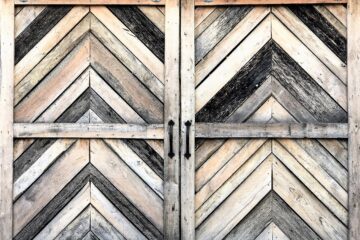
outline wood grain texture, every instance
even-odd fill
[[[195,238],[194,197],[193,198],[195,185],[194,180],[195,158],[195,132],[194,128],[195,120],[195,78],[194,74],[195,68],[195,46],[194,35],[195,25],[194,0],[180,0],[181,24],[180,36],[181,46],[180,68],[181,88],[181,125],[180,129],[181,139],[181,145],[180,149],[181,157],[180,163],[181,167],[180,173],[181,183],[181,216],[180,220],[181,226],[181,239],[191,240]],[[188,143],[190,156],[185,157],[187,143],[186,142],[186,138],[190,142]],[[184,126],[186,122],[190,122],[193,126],[188,127]]]
[[[25,6],[18,10],[16,49],[18,53],[18,62],[15,77],[15,118],[20,122],[18,126],[26,132],[20,140],[15,140],[16,150],[13,155],[14,175],[13,190],[14,218],[14,239],[160,239],[177,239],[179,235],[179,183],[178,164],[172,159],[166,160],[168,148],[163,142],[168,118],[179,119],[179,113],[169,111],[175,106],[179,106],[179,95],[174,97],[174,92],[179,92],[179,66],[174,68],[173,61],[179,61],[179,48],[173,48],[174,40],[179,40],[176,35],[179,31],[179,5],[175,3],[168,9],[170,18],[166,18],[162,9],[157,7],[121,6],[102,7],[78,6]],[[170,52],[165,53],[165,34],[168,30],[175,37],[167,43]],[[81,131],[74,134],[71,129]],[[168,115],[165,121],[164,110]],[[179,142],[178,134],[175,144]]]
[[[269,9],[262,7],[256,7],[250,11],[246,11],[247,7],[236,7],[245,9],[243,13],[237,12],[243,20],[234,25],[225,36],[221,35],[221,30],[212,28],[210,23],[207,29],[212,29],[211,34],[205,31],[200,35],[204,39],[211,39],[215,36],[222,36],[218,43],[210,49],[204,59],[196,64],[196,122],[236,122],[253,121],[261,115],[267,113],[272,115],[271,119],[255,120],[259,122],[276,121],[281,116],[288,115],[288,123],[294,116],[296,122],[325,122],[330,123],[347,122],[347,94],[346,85],[347,81],[346,52],[346,40],[338,31],[316,8],[296,5],[285,7],[273,7]],[[203,48],[209,48],[199,37],[194,40],[197,45],[196,52]],[[269,78],[273,83],[265,82]],[[215,26],[218,20],[213,20]],[[227,14],[222,16],[226,20]],[[324,36],[331,35],[331,39]],[[266,103],[273,100],[273,104]],[[271,111],[269,105],[273,106]]]
[[[196,233],[198,238],[209,239],[257,239],[269,224],[275,224],[283,234],[291,239],[322,239],[327,238],[346,239],[348,222],[347,193],[338,183],[337,177],[322,178],[328,173],[327,166],[320,164],[328,154],[324,147],[319,146],[319,140],[272,140],[261,139],[257,140],[251,140],[229,160],[226,154],[221,154],[222,148],[217,149],[196,172],[199,177],[208,160],[211,166],[213,158],[226,163],[213,175],[209,170],[209,177],[203,174],[210,179],[204,181],[202,187],[196,190]],[[339,164],[334,166],[334,171],[341,171],[345,169]],[[241,143],[242,139],[228,139],[226,143],[235,142]],[[339,201],[340,194],[332,191],[343,191],[344,199]],[[333,189],[328,188],[330,183],[338,186]],[[196,178],[196,183],[201,184],[202,178]],[[311,154],[311,151],[317,151],[317,154]],[[243,201],[249,201],[244,204],[239,203]],[[209,197],[203,197],[205,192]],[[322,224],[327,221],[326,227]],[[270,174],[269,180],[266,173]],[[271,232],[267,234],[279,234]],[[343,174],[347,175],[346,169]],[[334,142],[338,140],[328,140]],[[311,215],[309,211],[311,207]]]
[[[17,5],[102,5],[105,3],[101,0],[50,0],[16,0],[15,3]],[[158,1],[150,0],[107,0],[106,4],[111,5],[160,5],[165,5],[165,0],[156,0]]]
[[[207,6],[228,5],[261,5],[276,4],[280,5],[285,4],[334,4],[338,3],[339,4],[343,3],[345,4],[349,1],[347,0],[213,0],[209,1],[201,0],[196,0],[195,3],[196,6]]]
[[[0,238],[6,240],[12,239],[13,217],[12,213],[13,209],[13,204],[10,198],[11,198],[13,186],[12,187],[13,171],[12,165],[13,147],[13,131],[11,127],[13,124],[13,108],[14,96],[13,92],[14,86],[14,12],[14,2],[11,0],[0,1],[0,107],[2,111],[0,119],[0,176],[1,180],[0,187]]]
[[[55,123],[50,124],[44,123],[38,123],[34,124],[14,124],[14,136],[18,138],[120,138],[151,139],[164,139],[164,128],[162,124],[154,125],[144,125],[122,124],[85,124]]]
[[[169,122],[171,121],[175,124],[172,127],[173,135],[165,134],[164,139],[164,193],[169,197],[164,199],[164,239],[180,239],[180,181],[180,170],[179,166],[180,160],[180,137],[179,133],[180,127],[180,45],[180,0],[167,0],[165,8],[165,79],[164,114],[164,125],[168,133],[170,130]],[[175,155],[173,156],[169,155],[171,149]]]
[[[248,137],[259,138],[265,137],[272,138],[342,138],[347,138],[348,134],[348,124],[286,124],[282,123],[264,124],[253,124],[247,123],[241,124],[223,123],[200,123],[196,125],[196,137],[203,138],[250,138]]]
[[[349,1],[348,18],[347,23],[348,21],[348,60],[349,64],[348,71],[348,86],[349,116],[349,161],[349,208],[350,214],[349,219],[350,229],[348,238],[352,240],[360,237],[360,231],[358,227],[360,223],[358,217],[360,213],[359,193],[360,194],[359,176],[358,172],[360,167],[359,162],[359,145],[360,137],[358,129],[359,127],[360,116],[358,104],[360,95],[359,82],[357,71],[360,64],[359,57],[360,53],[357,42],[359,41],[360,37],[359,33],[353,29],[359,24],[360,9],[360,5],[358,1],[352,1]]]

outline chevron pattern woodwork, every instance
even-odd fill
[[[264,122],[276,121],[277,115],[284,111],[290,112],[292,117],[289,121],[304,122],[347,122],[347,92],[346,87],[347,79],[346,56],[346,9],[343,5],[321,6],[305,6],[254,7],[246,6],[222,8],[209,8],[203,7],[197,8],[195,13],[196,83],[196,122],[242,122],[249,121],[256,122],[256,119],[248,119],[257,111],[269,116]]]
[[[228,139],[211,152],[206,144],[200,145],[196,151],[196,172],[195,176],[196,186],[195,205],[196,233],[197,239],[347,239],[348,194],[347,147],[347,142],[342,140],[304,140]],[[208,140],[215,145],[218,140]]]
[[[160,7],[139,7],[123,6],[119,7],[53,6],[31,6],[17,9],[16,21],[15,88],[15,122],[100,123],[127,123],[146,124],[163,122],[164,72],[164,9]],[[120,140],[40,139],[16,139],[14,146],[14,239],[163,239],[164,167],[164,148],[163,141],[126,139]]]
[[[101,120],[105,122],[124,123],[163,123],[164,71],[164,10],[156,7],[86,7],[55,6],[51,7],[25,7],[16,15],[15,88],[15,122],[97,122]]]
[[[163,225],[163,203],[164,199],[163,186],[163,141],[155,140],[146,142],[141,140],[87,140],[59,139],[53,140],[41,139],[35,141],[30,147],[23,152],[15,152],[20,156],[15,159],[14,166],[14,239],[81,239],[87,235],[94,235],[99,239],[162,239]]]
[[[315,6],[211,7],[200,7],[195,9],[196,122],[265,123],[284,123],[347,122],[346,9],[343,5]],[[196,239],[267,239],[347,239],[348,199],[347,144],[345,140],[230,139],[198,139],[196,143],[195,172],[195,217]]]

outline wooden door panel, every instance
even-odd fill
[[[347,139],[305,139],[265,138],[260,134],[251,139],[229,137],[232,129],[243,123],[264,126],[264,133],[271,124],[328,123],[347,123],[347,91],[346,8],[342,5],[295,5],[281,6],[253,6],[195,7],[195,57],[195,128],[201,124],[208,133],[208,138],[196,138],[194,145],[195,150],[194,167],[194,217],[195,239],[348,239],[348,170]],[[227,122],[229,136],[218,127]],[[195,131],[195,136],[206,136],[199,134]],[[289,137],[293,130],[289,127]],[[192,179],[191,174],[184,174]]]
[[[15,122],[56,122],[69,123],[76,122],[91,123],[95,122],[130,123],[163,123],[164,89],[164,14],[156,7],[142,9],[137,7],[75,7],[67,6],[61,7],[25,7],[15,17],[17,34],[15,41],[16,45],[15,88]],[[27,22],[20,20],[28,16]]]
[[[89,232],[93,232],[99,239],[106,239],[110,236],[118,236],[112,239],[162,239],[163,233],[163,204],[164,198],[163,181],[164,177],[163,140],[134,140],[130,139],[114,140],[37,139],[14,160],[14,239],[66,239],[66,236],[74,235],[81,239]],[[16,140],[14,145],[18,145],[20,140]]]
[[[217,9],[204,7],[195,9],[195,19],[200,19],[196,23],[195,33],[196,85],[196,122],[277,122],[277,118],[283,118],[288,115],[287,122],[347,122],[346,63],[346,26],[345,18],[346,9],[343,5],[331,6],[253,7],[248,6],[230,7]],[[331,11],[336,11],[344,14],[332,15]],[[263,115],[264,120],[257,120],[259,115]]]
[[[262,232],[270,231],[275,236],[274,231],[280,230],[289,239],[346,239],[347,235],[348,203],[347,141],[343,140],[301,139],[297,140],[283,139],[225,139],[222,145],[210,155],[205,142],[200,143],[196,150],[196,158],[203,161],[196,164],[195,181],[195,222],[197,239],[256,239]],[[325,228],[324,222],[328,223]]]
[[[15,19],[15,97],[14,118],[16,123],[38,123],[62,123],[64,127],[68,123],[81,123],[81,128],[109,126],[114,132],[118,123],[123,128],[155,126],[165,129],[164,119],[170,118],[164,115],[165,108],[165,8],[156,6],[28,6],[17,9]],[[155,141],[150,136],[138,137],[129,130],[128,139],[118,133],[119,139],[103,139],[96,135],[92,138],[77,134],[78,138],[20,138],[14,140],[13,217],[13,239],[163,239],[168,232],[175,238],[178,233],[176,220],[171,226],[163,219],[174,220],[169,214],[177,215],[177,187],[176,182],[171,182],[172,197],[164,182],[172,180],[174,175],[168,177],[171,165],[165,162],[168,156],[164,141],[169,136],[162,133]],[[165,216],[166,200],[172,208],[172,212]],[[176,126],[172,136],[177,140]],[[170,226],[168,230],[164,230],[166,224]],[[179,80],[173,77],[169,82]],[[172,151],[176,152],[176,142]],[[173,117],[179,114],[172,112]],[[176,89],[174,82],[172,88]]]

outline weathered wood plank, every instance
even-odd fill
[[[29,25],[45,8],[44,6],[33,6],[35,7],[30,7],[23,9],[17,15],[16,13],[15,22],[15,37],[17,37],[22,31],[26,29]]]
[[[35,67],[37,63],[47,55],[51,49],[52,49],[73,29],[89,11],[89,7],[73,7],[71,11],[62,18],[34,47],[16,64],[15,69],[15,83],[17,83],[23,78]]]
[[[277,16],[281,22],[293,32],[304,44],[308,48],[335,74],[345,85],[347,81],[347,71],[346,64],[337,57],[337,55],[328,48],[323,41],[316,36],[301,20],[297,18],[295,14],[284,7],[273,7],[272,11],[276,17]]]
[[[210,1],[200,0],[195,0],[195,6],[205,6],[228,5],[253,5],[276,4],[322,4],[347,3],[349,0],[214,0]],[[103,0],[15,0],[15,4],[19,6],[20,5],[79,5],[102,5],[104,4]],[[107,0],[106,4],[109,5],[158,5],[160,6],[165,5],[166,0]]]
[[[318,124],[293,123],[289,124],[272,123],[268,124],[244,123],[240,124],[232,123],[198,123],[196,126],[196,137],[201,138],[285,138],[347,138],[348,125],[340,123]],[[37,123],[33,124],[17,123],[14,126],[14,137],[17,138],[119,138],[124,139],[128,138],[139,139],[163,139],[164,135],[163,124],[137,125],[139,124],[92,124],[70,123]]]
[[[179,134],[180,124],[179,117],[180,119],[180,33],[180,0],[166,0],[165,13],[165,71],[164,120],[164,125],[167,131],[170,131],[169,121],[173,121],[174,125],[172,127],[172,136],[165,134],[164,139],[164,218],[164,239],[180,239],[180,185],[179,166],[180,158],[179,154],[180,144],[180,138]],[[169,155],[171,149],[173,150],[174,156]]]
[[[163,103],[148,89],[113,55],[109,51],[96,37],[90,35],[91,43],[91,64],[94,69],[125,101],[148,123],[163,123]]]
[[[238,73],[239,69],[243,67],[252,59],[253,55],[257,53],[271,38],[271,22],[269,18],[267,18],[248,36],[243,40],[237,48],[224,60],[218,68],[216,68],[196,90],[196,112],[199,112],[206,104],[211,98],[215,96],[218,91],[222,88]]]
[[[195,219],[194,215],[195,209],[194,203],[195,181],[195,132],[194,128],[195,122],[195,78],[194,74],[195,70],[195,32],[194,34],[195,25],[194,0],[181,0],[181,31],[180,29],[181,53],[180,73],[181,79],[181,141],[181,168],[180,172],[181,182],[181,219],[181,239],[188,240],[195,240]],[[190,126],[186,126],[186,123],[190,123]],[[185,156],[185,153],[191,154]]]
[[[360,23],[360,4],[358,0],[350,0],[348,6],[348,22],[347,20],[348,28],[348,95],[349,109],[348,107],[349,115],[349,144],[348,148],[349,160],[348,158],[349,166],[349,234],[349,240],[355,240],[360,238],[360,227],[359,229],[360,221],[360,174],[359,176],[360,169],[360,133],[359,129],[360,123],[360,113],[359,109],[360,95],[360,83],[359,79],[360,57],[360,50],[359,46],[360,36],[360,32],[357,30]]]
[[[164,63],[164,54],[165,46],[164,48],[165,41],[165,37],[164,33],[159,30],[154,23],[147,18],[138,7],[134,6],[108,6],[108,9],[130,30],[132,34],[140,40],[160,61]]]
[[[15,104],[17,104],[42,80],[75,48],[84,37],[84,36],[90,29],[90,17],[85,17],[73,30],[52,49],[24,78],[15,80]]]
[[[43,228],[41,232],[37,234],[34,240],[51,239],[55,239],[62,231],[69,224],[87,207],[90,203],[91,198],[90,183],[87,183],[85,187],[78,193],[76,197],[69,202],[51,221],[45,228]]]
[[[47,107],[61,95],[78,77],[89,66],[89,62],[88,58],[90,50],[90,43],[89,38],[84,38],[78,46],[49,74],[43,80],[40,84],[15,107],[15,120],[18,122],[33,122],[41,113],[45,111]]]
[[[134,172],[127,165],[124,161],[120,158],[101,140],[91,140],[90,161],[113,185],[149,219],[149,221],[155,225],[159,231],[163,232],[163,200]]]
[[[318,124],[305,124],[294,123],[286,124],[282,123],[264,124],[245,123],[241,124],[222,123],[197,123],[196,128],[196,137],[201,138],[347,138],[348,134],[348,125],[340,123]]]
[[[2,0],[0,3],[0,107],[1,111],[0,120],[0,190],[0,239],[4,240],[8,240],[12,239],[13,213],[12,214],[13,206],[12,198],[13,166],[13,132],[12,128],[13,122],[13,109],[14,93],[13,94],[14,83],[14,4],[13,0]]]
[[[217,240],[222,239],[252,210],[261,200],[264,197],[271,191],[271,184],[272,160],[269,160],[262,163],[244,182],[244,183],[231,194],[220,207],[199,226],[196,232],[196,236],[198,240],[209,239]]]
[[[89,153],[88,155],[89,144],[89,140],[78,140],[71,149],[64,154],[33,184],[31,186],[14,204],[14,235],[18,234],[26,225],[74,178],[89,161]]]
[[[205,193],[204,191],[197,193],[195,199],[196,209],[196,227],[200,224],[227,199],[227,197],[231,195],[255,170],[265,159],[272,160],[268,157],[271,152],[271,141],[268,141],[263,145],[255,152],[249,152],[245,151],[237,156],[236,159],[222,170],[218,171],[221,172],[216,176],[204,187]],[[241,154],[245,154],[244,158]],[[229,172],[234,169],[235,171]],[[252,153],[253,155],[249,157]]]
[[[116,239],[121,240],[126,240],[123,235],[122,235],[94,208],[91,208],[91,230],[99,239],[108,240]]]
[[[257,5],[284,4],[327,4],[344,3],[344,4],[348,2],[348,0],[209,0],[211,1],[205,0],[195,0],[195,6],[206,6],[227,5]]]
[[[163,125],[161,124],[142,125],[128,124],[93,124],[71,123],[46,123],[24,124],[16,123],[14,126],[14,137],[17,138],[106,138],[137,139],[164,139],[164,134]]]
[[[133,239],[146,240],[146,237],[142,234],[140,230],[135,227],[108,199],[99,191],[95,185],[91,183],[91,203],[99,212],[102,215],[116,228],[121,235],[125,236],[125,239]]]
[[[162,178],[159,177],[134,151],[132,151],[130,147],[124,141],[120,140],[113,140],[107,139],[109,140],[104,140],[108,147],[110,147],[129,167],[142,179],[143,179],[152,190],[157,193],[158,196],[164,199],[163,183]]]
[[[228,8],[207,27],[197,38],[195,42],[195,59],[196,63],[202,60],[207,53],[215,46],[240,22],[244,19],[251,9],[251,7],[232,7]]]
[[[15,4],[18,5],[104,5],[104,1],[102,0],[15,0]],[[165,5],[165,0],[107,0],[105,5],[158,5]]]
[[[67,226],[61,232],[54,240],[62,240],[71,239],[71,237],[75,238],[76,239],[82,239],[87,233],[90,229],[91,218],[90,213],[90,207],[88,207],[81,213]]]
[[[14,182],[13,197],[15,199],[21,194],[46,171],[46,169],[50,167],[55,161],[71,147],[75,140],[69,139],[64,140],[60,139],[53,144],[49,147],[44,149],[47,150],[40,155],[41,156],[36,156],[36,161],[29,167],[20,175],[15,177]],[[28,161],[30,160],[26,159],[28,163]]]
[[[151,240],[161,239],[163,238],[162,234],[148,219],[126,196],[115,187],[109,179],[101,173],[92,165],[88,165],[88,170],[92,177],[91,181],[102,194],[134,225],[137,229],[141,229],[142,234],[148,239]]]
[[[299,180],[303,184],[311,191],[322,203],[330,209],[332,213],[340,219],[345,226],[347,223],[347,206],[342,206],[341,204],[346,205],[347,199],[347,194],[345,190],[340,187],[338,189],[334,188],[337,192],[329,188],[330,183],[335,183],[330,177],[331,180],[327,182],[329,178],[324,172],[323,170],[314,164],[312,164],[315,170],[309,169],[311,162],[309,164],[309,159],[303,159],[307,157],[301,155],[296,151],[301,151],[301,148],[289,148],[288,147],[286,151],[277,141],[273,141],[273,151],[276,156]],[[321,185],[326,182],[326,186]],[[343,199],[345,199],[345,204],[344,203]],[[316,178],[312,177],[316,175]],[[325,181],[323,180],[327,177]]]
[[[207,75],[232,51],[232,49],[238,45],[254,28],[257,25],[261,22],[270,11],[270,8],[266,7],[256,7],[245,16],[243,20],[238,23],[210,52],[197,64],[196,69],[196,83],[197,85],[202,82]]]
[[[130,29],[123,24],[117,17],[112,14],[110,10],[103,6],[92,6],[90,9],[93,14],[123,43],[138,59],[141,59],[142,63],[159,79],[163,79],[164,75],[164,66],[162,62],[147,48],[145,44],[141,42],[139,38],[132,34],[131,33]]]
[[[280,45],[280,47],[308,73],[311,77],[313,79],[331,96],[343,109],[347,109],[346,88],[345,84],[318,59],[300,40],[295,37],[293,33],[288,30],[277,18],[273,17],[272,20],[272,37],[276,43]],[[317,51],[321,51],[319,47],[317,47]]]
[[[299,180],[280,162],[276,160],[273,165],[273,177],[274,175],[273,187],[275,191],[308,225],[323,239],[328,239],[345,240],[347,237],[347,229],[345,225],[341,223],[339,219],[334,216],[314,195],[309,192]]]

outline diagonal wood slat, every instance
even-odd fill
[[[269,6],[245,6],[197,7],[195,13],[198,26],[204,26],[200,33],[195,36],[196,55],[195,78],[196,141],[195,148],[195,225],[196,239],[348,239],[349,194],[347,145],[346,141],[348,129],[346,22],[346,7],[340,5],[291,5]],[[333,133],[340,133],[339,126],[344,123],[343,136],[326,137],[325,132],[330,133],[329,129],[322,131],[320,125],[328,127],[335,123]],[[214,19],[209,18],[218,8],[223,12],[237,12],[234,19],[223,19],[232,14],[219,15]],[[298,132],[293,126],[303,124],[309,131],[299,135],[299,139],[293,139]],[[238,22],[228,25],[226,31],[219,23],[233,20],[240,17]],[[257,139],[247,139],[245,134],[251,132]],[[257,128],[266,128],[266,134],[257,133]],[[313,135],[319,129],[322,133],[320,139]],[[274,135],[270,134],[272,127]]]
[[[105,122],[132,123],[162,123],[163,116],[164,82],[164,45],[155,45],[164,41],[164,33],[157,27],[164,28],[163,23],[154,24],[151,19],[137,7],[113,7],[109,9],[105,7],[67,7],[61,8],[53,6],[43,8],[41,13],[39,7],[25,7],[24,12],[33,12],[28,21],[27,25],[23,26],[19,33],[16,49],[24,52],[16,65],[15,78],[15,119],[19,122],[76,122],[88,111],[92,111]],[[163,19],[164,15],[155,7],[146,11],[149,16],[153,11]],[[84,96],[80,102],[80,95],[85,87],[86,75],[88,79],[86,88],[90,95]],[[152,33],[141,35],[144,24],[151,28]],[[31,36],[36,35],[37,39],[21,41],[21,35]],[[107,117],[105,111],[114,112]],[[41,36],[38,28],[44,28]],[[93,91],[93,87],[97,89],[96,95]],[[107,96],[108,91],[114,93]],[[81,87],[78,86],[81,78]],[[47,20],[52,13],[52,18]]]
[[[334,20],[324,13],[325,10],[340,22],[344,15],[344,7],[336,5],[332,7],[306,5],[308,6],[292,5],[291,6],[253,7],[249,11],[247,6],[229,7],[225,9],[242,9],[235,15],[242,19],[224,32],[219,23],[220,17],[212,21],[212,25],[208,25],[207,29],[211,30],[211,34],[205,30],[195,38],[196,54],[201,54],[201,61],[196,62],[196,122],[245,122],[260,106],[256,107],[252,104],[255,100],[260,104],[273,97],[295,117],[295,122],[345,122],[347,118],[347,95],[346,38],[341,33]],[[204,39],[211,41],[214,35],[219,37],[215,45],[207,44]],[[274,82],[268,88],[262,85],[268,84],[267,78]],[[212,47],[203,54],[201,49]],[[302,114],[296,112],[303,108]],[[200,6],[198,12],[204,11]],[[222,18],[230,17],[229,13]],[[260,90],[267,91],[264,95]],[[228,33],[223,37],[222,32]],[[220,22],[231,21],[225,19]]]
[[[59,124],[71,129],[82,129],[84,134],[97,131],[100,135],[95,139],[72,136],[20,139],[15,139],[13,192],[14,218],[14,239],[164,239],[164,166],[165,162],[164,143],[164,52],[165,16],[162,8],[157,7],[119,6],[24,6],[15,17],[16,30],[15,103],[14,109],[16,122],[29,125],[24,128],[34,133],[30,128],[56,133]],[[107,136],[103,130],[104,125],[108,127]],[[81,128],[76,124],[83,124]]]
[[[340,181],[333,175],[329,175],[328,165],[321,165],[322,158],[334,158],[329,152],[319,144],[319,140],[306,140],[310,145],[298,144],[305,140],[263,140],[263,144],[240,165],[232,165],[232,159],[219,169],[215,175],[200,189],[196,189],[195,199],[196,207],[196,233],[197,239],[237,239],[248,234],[246,239],[255,239],[263,234],[282,234],[291,239],[299,233],[304,235],[295,239],[347,239],[348,209],[347,204],[348,192],[339,185]],[[268,194],[275,194],[292,213],[291,220],[286,218],[283,212],[276,210],[273,200],[269,200],[269,207],[261,207],[263,197]],[[334,159],[332,172],[342,173],[347,180],[347,170]],[[267,233],[263,231],[271,221],[282,229],[276,233],[271,232]],[[218,154],[222,151],[221,147],[203,163],[211,162],[213,156],[218,156],[219,161],[226,160],[226,156]],[[297,221],[309,226],[298,228],[290,223],[296,217]],[[255,217],[253,212],[259,208],[267,212]],[[257,229],[250,238],[250,231],[244,229],[245,226]],[[211,189],[206,199],[203,192],[206,188]],[[232,169],[233,174],[224,174],[227,169]],[[317,154],[310,157],[311,151],[317,150]],[[310,161],[314,162],[312,168],[307,167]],[[344,202],[339,198],[344,193]],[[307,163],[303,162],[305,158],[309,158]],[[201,167],[195,172],[200,174]],[[241,139],[233,140],[241,143]],[[270,174],[268,181],[266,173]],[[289,224],[283,229],[284,224]],[[330,140],[334,143],[338,140]],[[261,218],[267,218],[262,222]],[[236,160],[236,155],[232,158]],[[261,195],[259,191],[264,191]],[[215,187],[217,183],[219,187]],[[249,202],[245,202],[247,198]]]

